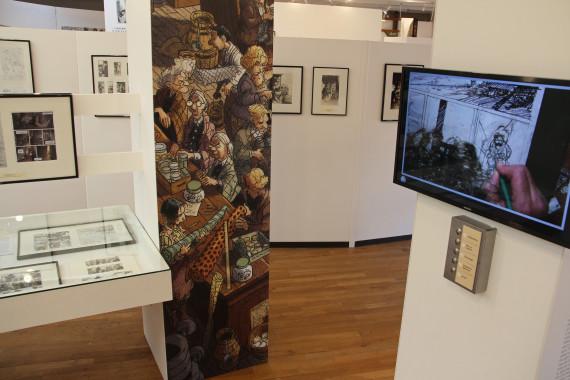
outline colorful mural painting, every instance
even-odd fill
[[[168,379],[202,379],[265,362],[268,354],[270,170],[271,152],[271,92],[268,84],[272,76],[273,0],[154,0],[152,7],[152,26],[155,148],[161,254],[171,267],[174,300],[164,304]]]

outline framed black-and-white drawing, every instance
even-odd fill
[[[384,84],[381,116],[381,121],[397,121],[398,119],[400,98],[401,80],[402,66],[414,66],[423,67],[423,65],[386,64],[385,63]]]
[[[126,32],[126,0],[104,0],[105,29],[108,32]]]
[[[93,90],[94,94],[124,93],[128,93],[128,56],[116,56],[92,55],[92,66]]]
[[[39,290],[46,290],[52,288],[58,287],[61,283],[57,261],[37,264],[0,269],[0,297],[4,297]]]
[[[135,243],[136,241],[123,219],[113,219],[104,221],[62,226],[24,230],[18,231],[18,253],[17,257],[19,260],[59,254],[71,253],[88,250],[121,246]]]
[[[347,113],[347,101],[349,68],[344,68],[313,67],[312,103],[312,107],[311,114],[316,115],[330,115],[345,116]]]
[[[74,178],[78,177],[72,98],[70,94],[13,94],[9,95],[0,95],[0,184],[32,181]]]
[[[34,87],[31,55],[30,40],[8,40],[0,39],[0,94],[29,94],[34,93]]]
[[[303,74],[303,66],[273,66],[273,76],[271,81],[272,99],[272,112],[275,114],[302,114],[302,96]]]

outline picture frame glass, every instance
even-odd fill
[[[402,73],[402,68],[405,66],[410,66],[423,67],[423,65],[408,64],[385,64],[384,83],[381,118],[382,121],[397,121],[399,113],[400,96]]]
[[[312,115],[330,115],[345,116],[347,113],[347,102],[349,68],[333,68],[313,67],[312,111]]]
[[[273,66],[273,76],[271,80],[272,102],[273,114],[300,114],[302,111],[302,97],[303,75],[303,66]]]
[[[0,183],[25,182],[29,181],[70,178],[78,177],[73,115],[71,101],[71,95],[39,95],[0,95]]]
[[[0,269],[0,298],[10,296],[22,294],[40,290],[45,290],[57,287],[61,284],[58,265],[58,261],[6,268]]]
[[[117,219],[97,222],[79,224],[19,231],[18,236],[18,260],[57,254],[69,253],[135,243],[132,233],[129,230],[123,219]]]
[[[98,55],[91,55],[92,64],[93,94],[129,93],[128,68],[128,57],[126,56]]]
[[[34,87],[30,41],[26,40],[8,40],[0,39],[0,93],[5,94],[31,94],[35,92]]]

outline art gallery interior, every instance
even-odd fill
[[[385,64],[421,65],[428,68],[570,80],[570,52],[564,48],[570,4],[564,0],[546,0],[541,6],[549,11],[548,21],[536,32],[536,3],[525,0],[483,1],[458,0],[353,2],[349,7],[338,1],[295,1],[275,2],[273,65],[303,67],[301,114],[273,114],[272,131],[271,281],[270,286],[270,336],[275,333],[275,351],[269,350],[268,363],[224,375],[219,378],[412,379],[452,379],[460,375],[467,379],[570,379],[567,357],[567,326],[570,316],[566,285],[570,278],[570,263],[567,248],[394,184],[393,179],[398,121],[381,121]],[[147,1],[129,0],[127,33],[61,30],[62,26],[104,28],[100,1],[83,10],[11,1],[0,5],[0,40],[31,40],[35,92],[73,94],[78,179],[0,184],[0,218],[122,205],[130,207],[156,246],[158,236],[154,142],[149,136],[153,105],[150,5]],[[68,299],[51,296],[37,302],[58,312],[22,318],[25,329],[4,327],[0,336],[1,352],[11,349],[1,341],[19,342],[11,363],[0,364],[1,378],[76,378],[80,376],[163,378],[143,331],[141,305],[148,304],[143,295],[130,298],[121,291],[106,304],[98,301],[85,310],[69,310],[86,295],[71,290]],[[487,290],[476,295],[446,280],[443,275],[452,216],[466,215],[497,228]],[[346,116],[312,115],[312,67],[349,68]],[[91,55],[129,55],[129,94],[121,98],[94,95]],[[421,37],[387,37],[385,12],[426,12],[429,21],[422,25]],[[39,336],[58,359],[31,360],[24,344],[37,344]],[[114,326],[126,330],[130,340],[125,348],[116,337],[89,337]],[[130,283],[130,293],[153,293],[152,284]],[[85,347],[75,352],[60,352],[75,340]],[[9,301],[19,297],[0,298],[0,302],[15,308],[25,301]],[[131,117],[94,117],[106,113],[123,114]],[[319,328],[319,315],[331,316]],[[155,1],[155,5],[170,6],[171,1]],[[363,305],[352,299],[368,298]],[[46,13],[34,14],[31,10],[44,9]],[[358,289],[372,289],[370,293],[360,293]]]

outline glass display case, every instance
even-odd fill
[[[15,319],[10,313],[0,318],[0,331],[40,324],[87,315],[168,301],[171,297],[170,269],[137,218],[126,205],[101,208],[0,218],[0,305],[17,308],[21,312],[47,314],[46,318],[21,325],[19,312]],[[54,306],[54,302],[68,305],[56,311],[34,310],[46,303]]]

